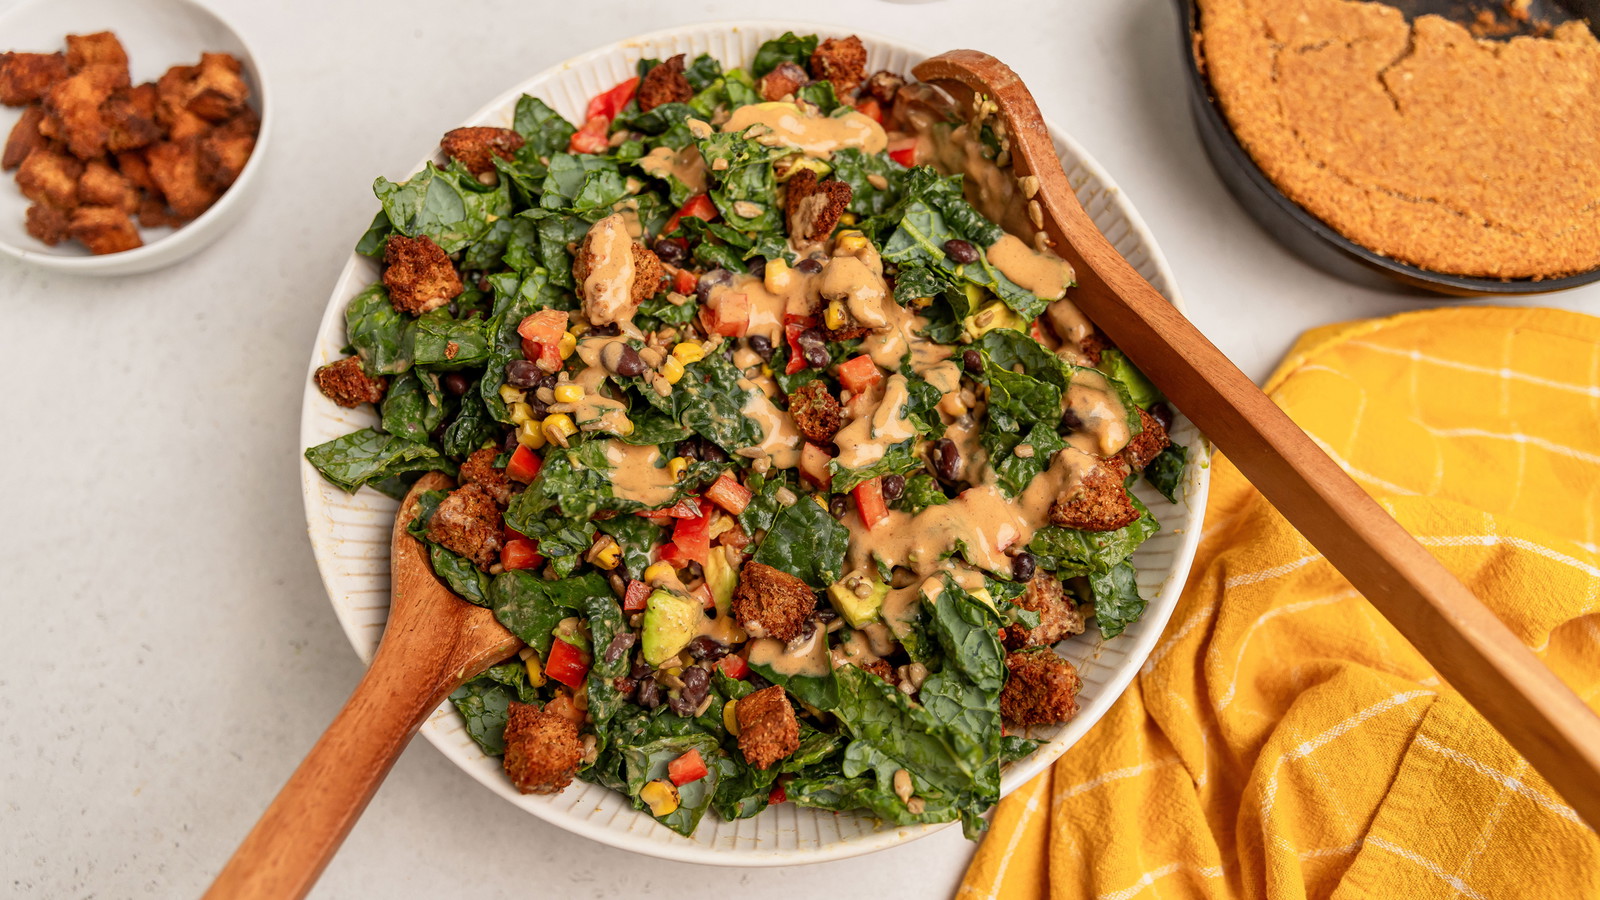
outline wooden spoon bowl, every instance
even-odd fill
[[[523,643],[501,625],[490,610],[466,603],[435,576],[423,544],[407,532],[422,492],[452,488],[451,478],[432,472],[419,479],[402,502],[394,526],[391,547],[392,586],[388,622],[372,664],[340,712],[302,762],[208,890],[206,898],[300,898],[310,890],[401,753],[423,722],[456,688],[517,651]]]
[[[967,108],[975,94],[995,101],[1010,134],[1013,176],[1038,178],[1032,215],[1059,254],[1077,269],[1078,285],[1071,298],[1256,487],[1591,824],[1600,824],[1600,719],[1442,565],[1413,538],[1327,454],[1120,256],[1082,208],[1062,168],[1035,100],[1016,73],[999,60],[980,52],[961,49],[936,56],[913,68],[918,79],[937,83]]]

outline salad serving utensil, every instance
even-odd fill
[[[966,109],[975,94],[994,101],[1008,129],[1014,176],[1037,178],[1034,219],[1078,274],[1073,300],[1264,495],[1569,802],[1590,825],[1600,825],[1600,719],[1497,618],[1191,323],[1132,268],[1094,224],[1080,203],[1060,164],[1035,100],[1018,75],[998,59],[978,51],[956,50],[933,57],[912,68],[918,79],[939,84]]]
[[[417,481],[400,505],[391,539],[391,597],[387,624],[372,663],[349,699],[219,874],[205,896],[214,900],[246,898],[301,898],[310,890],[407,744],[425,720],[457,687],[519,650],[523,643],[503,627],[489,610],[463,601],[435,576],[424,546],[406,530],[417,513],[417,498],[428,490],[447,490],[454,485],[446,475],[431,471]]]

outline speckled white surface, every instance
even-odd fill
[[[931,47],[972,46],[1001,55],[1028,79],[1045,109],[1112,172],[1158,237],[1200,326],[1253,377],[1263,377],[1299,331],[1316,324],[1422,307],[1409,297],[1348,287],[1302,266],[1253,225],[1226,194],[1204,160],[1186,114],[1171,11],[1163,0],[869,2],[817,0],[800,9],[781,2],[587,3],[480,2],[453,7],[407,0],[365,4],[213,1],[248,37],[272,73],[281,118],[261,200],[219,243],[177,268],[116,281],[51,275],[0,259],[0,370],[8,387],[0,459],[11,473],[0,550],[0,893],[33,899],[197,896],[339,706],[361,671],[323,596],[306,538],[295,460],[304,361],[328,290],[373,207],[367,187],[374,174],[403,175],[429,141],[503,87],[581,49],[647,30],[714,18],[789,16],[854,25]],[[425,743],[404,755],[314,897],[679,897],[744,891],[766,898],[949,896],[970,852],[956,829],[883,854],[796,870],[717,870],[653,860],[602,847],[535,820],[479,787]],[[1533,301],[1600,314],[1600,287]]]

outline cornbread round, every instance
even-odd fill
[[[1347,0],[1201,0],[1201,42],[1206,74],[1235,135],[1267,176],[1291,199],[1358,244],[1402,262],[1443,273],[1508,279],[1558,277],[1600,267],[1600,44],[1578,21],[1560,25],[1547,38],[1517,37],[1507,41],[1476,40],[1463,26],[1431,14],[1410,22],[1393,6]]]

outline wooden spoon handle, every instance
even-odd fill
[[[285,900],[304,897],[324,869],[412,736],[431,712],[456,685],[441,682],[435,671],[409,664],[401,652],[384,652],[392,643],[386,638],[373,662],[350,698],[219,874],[205,896],[209,900]]]
[[[923,62],[914,70],[921,80],[949,80],[995,98],[1011,132],[1014,173],[1037,176],[1045,230],[1078,271],[1079,287],[1073,297],[1083,310],[1228,457],[1257,488],[1591,824],[1600,824],[1600,719],[1492,613],[1369,496],[1326,453],[1121,257],[1082,208],[1062,168],[1038,108],[1020,78],[1000,61],[976,51],[954,51]]]

